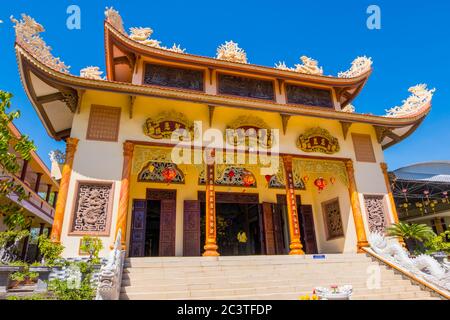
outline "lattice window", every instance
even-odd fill
[[[71,231],[71,235],[85,235],[108,236],[110,231],[110,224],[112,208],[113,194],[113,183],[80,182],[78,182],[77,188],[75,208],[72,222]]]
[[[170,182],[176,184],[184,184],[185,180],[183,172],[180,170],[176,164],[165,162],[150,162],[140,173],[138,176],[138,181],[141,182],[166,183]],[[169,174],[174,176],[170,181],[166,180],[168,179]],[[172,172],[167,172],[170,170]]]
[[[370,195],[365,195],[364,200],[368,221],[369,228],[370,232],[378,232],[385,233],[386,223],[385,207],[384,200],[384,196]]]
[[[376,159],[372,143],[371,137],[370,135],[362,134],[354,134],[353,132],[352,136],[354,147],[355,152],[356,160],[360,162],[369,162],[373,163],[376,162]]]
[[[118,141],[119,127],[120,126],[121,108],[115,107],[92,105],[90,115],[89,122],[86,139],[90,140],[109,141],[114,142]]]
[[[322,207],[324,218],[326,230],[327,240],[331,240],[342,237],[344,236],[344,232],[339,202],[339,199],[333,199],[322,204]]]

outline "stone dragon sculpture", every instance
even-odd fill
[[[369,243],[372,250],[379,255],[391,262],[405,269],[412,274],[445,290],[450,291],[450,271],[448,270],[448,266],[442,265],[439,262],[429,255],[423,254],[413,258],[410,257],[408,251],[399,243],[397,239],[392,238],[386,239],[385,236],[376,232],[369,235]]]
[[[98,283],[96,300],[118,300],[120,295],[122,275],[125,253],[122,249],[121,244],[122,232],[119,230],[113,250],[110,253],[107,263],[101,268],[98,280]]]
[[[403,101],[403,106],[397,106],[387,111],[386,117],[403,117],[415,114],[418,111],[425,107],[430,105],[431,101],[436,89],[428,89],[426,84],[419,84],[408,89],[411,94],[407,99]]]
[[[305,74],[316,75],[323,75],[323,68],[318,66],[319,65],[318,61],[306,56],[301,56],[300,59],[302,63],[301,64],[297,64],[296,63],[295,68],[290,68],[286,66],[285,62],[280,62],[276,64],[276,68],[281,70],[292,71]]]

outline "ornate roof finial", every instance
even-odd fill
[[[314,75],[323,75],[323,68],[318,66],[318,61],[306,56],[303,56],[299,58],[302,62],[302,64],[297,64],[296,63],[295,68],[289,68],[284,61],[277,64],[276,63],[276,68],[281,70],[298,72],[299,73]]]
[[[80,77],[82,77],[88,79],[100,80],[104,80],[105,79],[100,76],[104,73],[101,70],[100,72],[100,68],[95,66],[90,66],[80,70]]]
[[[186,49],[182,49],[178,43],[178,45],[174,43],[172,47],[170,48],[163,48],[169,51],[175,52],[178,53],[185,53]]]
[[[130,28],[130,39],[131,39],[145,45],[158,48],[161,48],[160,44],[162,43],[159,40],[151,39],[150,38],[153,33],[153,29],[146,27],[148,28],[138,27],[133,27],[135,28]]]
[[[126,34],[122,17],[121,16],[118,11],[111,7],[110,8],[106,7],[105,13],[106,19],[106,21],[110,24],[117,30],[123,34]]]
[[[45,31],[44,27],[28,15],[22,14],[22,20],[19,21],[12,16],[10,18],[15,25],[14,27],[16,35],[16,42],[30,54],[35,58],[52,69],[65,73],[69,73],[69,66],[66,66],[58,57],[54,57],[51,52],[51,47],[46,44],[39,34]]]
[[[232,41],[226,41],[224,45],[223,43],[217,50],[217,54],[216,58],[222,60],[247,64],[248,63],[246,54],[244,50],[239,47],[238,43],[236,43]]]
[[[341,110],[342,112],[351,113],[355,113],[356,111],[355,107],[351,104],[349,104]]]
[[[338,75],[339,78],[354,78],[359,76],[371,70],[371,69],[373,62],[371,58],[370,57],[362,56],[363,57],[358,57],[353,61],[350,69],[344,72],[340,72]]]
[[[434,93],[435,93],[436,89],[427,89],[427,84],[419,84],[408,89],[411,94],[407,99],[403,101],[403,106],[397,106],[387,111],[386,117],[394,117],[398,118],[407,116],[415,114],[416,112],[430,104]]]

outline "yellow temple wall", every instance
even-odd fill
[[[87,91],[84,96],[80,111],[74,118],[71,136],[80,139],[74,162],[61,240],[66,248],[64,256],[77,256],[81,236],[68,236],[71,217],[74,210],[75,190],[77,180],[82,181],[114,181],[114,198],[110,232],[109,237],[102,237],[105,247],[101,254],[106,256],[113,241],[118,208],[123,162],[123,142],[131,140],[152,142],[152,140],[143,134],[143,125],[148,118],[157,116],[160,112],[173,110],[185,114],[190,121],[202,121],[204,130],[208,128],[209,120],[209,111],[207,105],[153,98],[136,97],[131,119],[130,117],[130,96],[112,93]],[[277,113],[222,107],[217,107],[214,113],[213,127],[223,130],[240,116],[249,115],[260,117],[271,127],[280,129],[280,152],[301,155],[314,156],[326,158],[326,155],[305,153],[296,147],[296,141],[301,134],[308,129],[317,126],[326,129],[339,140],[341,151],[331,156],[337,158],[349,158],[354,160],[357,186],[360,194],[386,194],[386,189],[379,163],[384,161],[382,150],[376,139],[372,126],[361,124],[353,124],[345,141],[339,121],[298,116],[290,119],[286,136],[282,132],[282,119]],[[351,215],[347,189],[343,186],[332,191],[327,191],[319,195],[315,195],[309,191],[301,193],[305,204],[313,204],[316,226],[316,235],[320,250],[338,252],[355,250],[356,244],[353,220]],[[91,104],[121,107],[122,111],[118,142],[87,141],[86,136]],[[323,221],[320,203],[336,196],[333,192],[340,196],[346,239],[327,241],[324,237]],[[183,186],[170,186],[178,189],[176,250],[177,256],[182,253],[182,241],[183,218],[182,209],[184,200],[196,199],[197,191],[203,187],[198,187],[196,174],[190,173],[187,178],[187,184]],[[371,134],[378,163],[356,163],[351,135],[352,132]],[[283,194],[285,190],[269,190],[264,187],[266,183],[263,176],[257,175],[261,202],[276,202],[276,194]],[[150,184],[136,184],[136,177],[131,177],[131,199],[145,197],[145,190]],[[164,140],[153,140],[158,143],[169,142]],[[227,191],[228,187],[223,190],[219,186],[218,191]],[[361,195],[361,205],[363,211],[363,200]],[[235,192],[243,192],[238,187]],[[158,188],[168,187],[159,184]]]

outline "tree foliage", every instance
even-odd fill
[[[393,225],[387,229],[388,234],[391,236],[401,237],[406,240],[409,239],[423,241],[425,241],[435,236],[435,234],[431,228],[425,224],[411,224],[403,222],[398,223]]]

